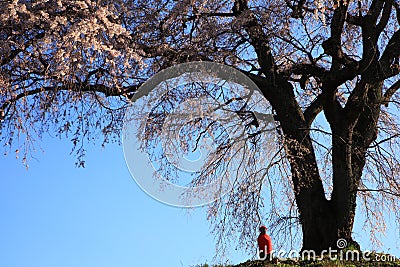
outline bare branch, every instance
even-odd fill
[[[98,85],[88,85],[90,84],[85,85],[81,83],[77,83],[75,84],[71,84],[63,86],[47,86],[27,91],[18,94],[10,99],[8,99],[1,105],[0,110],[5,110],[13,103],[25,97],[45,92],[53,91],[51,92],[62,91],[85,92],[96,92],[104,94],[105,97],[114,96],[119,96],[126,95],[127,97],[133,93],[135,93],[140,86],[140,85],[127,86],[120,90],[117,90],[100,84]]]
[[[349,14],[347,14],[346,18],[346,22],[353,25],[358,26],[362,26],[364,22],[364,18],[361,16],[356,16]]]
[[[397,30],[390,39],[379,61],[379,65],[381,66],[382,72],[382,76],[387,77],[391,76],[393,70],[391,69],[392,63],[394,63],[396,59],[398,59],[400,55],[400,30]],[[398,67],[397,70],[398,72]]]
[[[306,109],[303,114],[306,122],[308,126],[310,126],[316,117],[323,109],[323,106],[324,96],[321,92],[321,94],[317,96],[317,97]]]
[[[236,0],[233,9],[233,13],[238,16],[244,16],[247,21],[244,25],[246,30],[250,37],[250,42],[254,48],[257,54],[258,59],[260,66],[264,73],[268,78],[273,79],[274,65],[274,59],[272,54],[271,49],[268,43],[268,37],[264,32],[262,26],[258,22],[256,18],[252,13],[248,11],[247,0]]]
[[[389,20],[392,9],[392,6],[395,1],[393,0],[387,0],[389,1],[384,1],[384,6],[383,8],[381,17],[379,22],[376,26],[376,30],[375,34],[378,35],[381,33],[386,26]]]
[[[382,105],[383,104],[387,107],[392,97],[397,91],[400,87],[400,80],[396,82],[389,88],[388,88],[384,94],[382,101]]]
[[[400,197],[400,193],[398,193],[390,191],[390,189],[357,189],[358,192],[375,192],[387,194],[392,195],[398,197]]]

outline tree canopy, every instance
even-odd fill
[[[6,148],[21,140],[19,152],[25,161],[33,151],[36,138],[48,133],[70,138],[75,146],[79,165],[84,166],[85,142],[103,140],[103,144],[119,140],[124,112],[138,88],[150,77],[161,70],[180,63],[194,61],[212,61],[234,67],[252,79],[273,108],[282,147],[275,159],[275,167],[265,172],[254,171],[269,187],[266,199],[261,189],[246,179],[240,180],[227,198],[210,204],[208,215],[213,224],[219,248],[223,248],[227,236],[237,234],[240,245],[251,246],[256,228],[262,219],[285,242],[294,238],[293,229],[300,229],[304,249],[322,250],[335,245],[339,237],[355,244],[352,233],[356,210],[362,213],[366,228],[372,236],[385,230],[386,214],[392,214],[400,224],[399,138],[399,110],[400,2],[395,0],[261,1],[237,0],[232,1],[166,0],[133,1],[129,0],[74,1],[70,0],[46,1],[13,0],[0,2],[0,111],[2,143]]]

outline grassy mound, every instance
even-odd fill
[[[285,259],[276,260],[273,262],[266,262],[258,260],[252,261],[248,261],[241,263],[237,265],[215,265],[211,266],[207,264],[195,266],[198,267],[268,267],[272,266],[289,267],[293,266],[306,267],[365,267],[396,267],[400,266],[400,260],[391,255],[387,254],[379,253],[371,253],[369,259],[371,260],[365,260],[361,257],[360,260],[348,260],[350,261],[342,260],[333,260],[328,258],[321,260],[307,260]]]

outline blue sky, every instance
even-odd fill
[[[121,146],[110,145],[103,149],[98,146],[88,145],[87,161],[86,168],[75,168],[75,158],[69,154],[72,144],[66,139],[47,138],[38,143],[45,151],[35,153],[36,160],[31,158],[29,171],[11,154],[1,159],[0,164],[3,174],[0,180],[0,267],[72,267],[139,266],[143,267],[152,266],[171,267],[190,266],[211,261],[214,254],[214,244],[213,237],[209,232],[209,226],[204,210],[200,208],[188,210],[165,205],[151,198],[140,189],[131,177],[126,166]],[[392,224],[387,237],[383,240],[386,246],[385,250],[400,257],[399,241]],[[230,258],[233,263],[245,262],[251,256],[232,249]],[[355,234],[363,249],[370,249],[366,234]],[[357,224],[355,229],[360,229],[361,225]]]
[[[69,154],[72,145],[66,139],[48,138],[39,143],[44,151],[35,153],[37,160],[31,159],[28,171],[13,155],[1,158],[0,165],[3,174],[0,180],[0,266],[15,267],[35,267],[124,266],[188,266],[211,261],[214,254],[214,241],[209,232],[209,226],[204,210],[200,208],[189,210],[168,206],[151,198],[138,187],[132,178],[126,166],[121,146],[111,144],[104,149],[88,144],[87,164],[85,169],[74,167],[75,158]],[[250,257],[236,252],[229,258],[236,263],[246,260]]]

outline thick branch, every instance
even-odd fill
[[[400,29],[393,34],[393,35],[389,41],[387,46],[383,53],[379,62],[379,64],[381,67],[382,74],[384,77],[390,75],[391,71],[392,73],[392,67],[391,69],[392,64],[395,60],[399,58],[400,54]]]
[[[347,14],[346,18],[346,22],[353,25],[358,26],[362,26],[364,22],[364,20],[362,16],[356,16],[349,14]]]
[[[380,52],[378,49],[378,44],[377,44],[380,34],[387,24],[389,20],[391,12],[393,0],[386,1],[376,0],[372,2],[372,3],[363,23],[362,28],[363,53],[363,57],[360,62],[361,72],[366,74],[365,77],[368,82],[377,82],[377,80],[373,80],[378,69],[379,64],[378,63]],[[378,21],[379,15],[381,18],[379,22]]]
[[[396,13],[396,17],[399,24],[400,22],[400,5],[395,1],[394,0],[393,5],[395,7]]]
[[[396,82],[389,88],[387,90],[384,94],[382,101],[382,105],[383,103],[387,108],[388,104],[393,96],[397,91],[400,87],[400,80],[399,80]]]
[[[328,73],[328,72],[325,68],[312,64],[296,64],[298,65],[294,65],[292,68],[285,70],[281,71],[280,73],[288,77],[292,75],[292,74],[301,75],[306,75],[309,77],[315,77],[321,80],[325,79],[325,78]]]
[[[140,85],[125,86],[122,90],[118,90],[106,86],[101,84],[95,85],[84,85],[80,83],[72,84],[61,86],[51,86],[43,87],[35,89],[20,93],[10,99],[6,100],[0,107],[0,110],[6,110],[8,106],[12,104],[25,97],[37,94],[44,92],[55,91],[53,92],[61,91],[84,92],[95,92],[104,94],[106,97],[113,96],[118,96],[131,94],[137,91]]]
[[[260,66],[264,74],[269,78],[273,79],[274,65],[274,59],[270,47],[268,43],[268,38],[264,32],[262,26],[258,22],[256,18],[253,13],[245,12],[248,11],[247,0],[236,0],[233,9],[233,13],[238,16],[246,16],[246,21],[244,25],[245,29],[249,36],[251,45],[253,46],[256,52]]]
[[[382,15],[380,20],[376,27],[376,31],[375,34],[379,35],[383,30],[386,26],[388,22],[389,21],[393,3],[395,1],[391,0],[384,1],[385,3],[385,4],[383,8]]]
[[[350,96],[348,100],[344,109],[349,123],[354,126],[355,123],[357,119],[364,107],[366,103],[366,99],[367,93],[369,86],[366,82],[362,80],[357,83]]]
[[[323,93],[321,93],[306,109],[303,114],[304,114],[304,118],[306,122],[307,125],[310,126],[316,117],[323,109],[324,97]]]
[[[331,31],[331,35],[328,39],[323,42],[322,46],[326,54],[330,55],[333,59],[332,68],[333,70],[339,69],[341,64],[345,64],[348,57],[345,57],[342,51],[341,46],[341,37],[343,30],[344,24],[346,20],[346,16],[348,8],[347,2],[343,1],[339,1],[339,6],[335,9],[332,20],[330,29]]]
[[[384,5],[385,1],[383,0],[373,0],[366,16],[367,20],[368,20],[375,25],[378,18]]]
[[[236,15],[232,12],[202,12],[204,13],[200,13],[192,15],[187,17],[187,21],[191,21],[201,17],[233,17]]]

